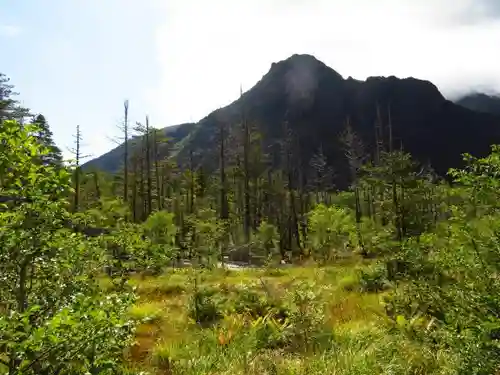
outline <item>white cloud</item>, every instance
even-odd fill
[[[11,25],[4,25],[0,24],[0,36],[10,37],[14,37],[20,34],[21,30],[21,28],[17,26]]]
[[[284,59],[295,53],[307,53],[312,54],[343,75],[362,79],[374,75],[412,76],[430,80],[448,95],[476,86],[490,86],[500,90],[500,72],[498,65],[500,58],[500,26],[499,9],[493,12],[497,0],[300,0],[212,0],[170,0],[162,10],[165,15],[164,23],[157,31],[157,50],[162,72],[151,98],[156,118],[161,118],[162,123],[173,124],[200,118],[238,97],[240,83],[248,90],[268,71],[272,62]]]

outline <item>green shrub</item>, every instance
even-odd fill
[[[66,375],[91,373],[108,374],[120,373],[123,368],[123,351],[131,342],[135,325],[128,318],[128,312],[135,299],[134,294],[122,289],[103,296],[96,274],[104,267],[105,254],[98,241],[85,238],[67,229],[66,223],[74,218],[67,208],[66,199],[71,192],[70,170],[38,162],[40,155],[46,155],[49,150],[40,144],[34,136],[39,129],[31,125],[21,125],[12,121],[3,121],[0,127],[0,170],[2,194],[20,198],[22,202],[2,205],[0,212],[0,299],[0,372],[12,375],[57,374]]]
[[[459,358],[459,374],[493,374],[500,368],[500,350],[497,334],[500,324],[500,278],[500,208],[498,204],[500,181],[500,148],[496,145],[488,157],[480,159],[465,155],[466,169],[450,171],[460,189],[466,192],[462,200],[449,207],[448,218],[436,226],[434,233],[427,233],[405,241],[397,258],[405,264],[404,271],[400,273],[401,283],[388,299],[387,310],[396,322],[396,326],[412,337],[428,342],[436,348],[446,347]],[[424,322],[427,324],[417,324],[413,322]],[[455,194],[452,189],[449,194]]]
[[[277,230],[275,226],[267,222],[264,221],[260,223],[255,236],[256,240],[255,245],[256,249],[255,253],[259,254],[263,254],[266,264],[270,264],[273,258],[278,252],[278,246],[279,238]]]
[[[259,317],[256,321],[253,322],[250,334],[252,335],[255,341],[255,349],[259,350],[268,349],[282,349],[288,347],[290,344],[289,336],[287,331],[288,323],[287,321],[281,321],[277,319],[270,313],[268,315]]]
[[[361,269],[359,272],[359,284],[361,291],[366,292],[377,292],[386,290],[390,288],[391,286],[387,276],[387,267],[383,264],[377,264],[377,265],[368,269],[369,270]]]
[[[250,290],[246,288],[242,288],[238,290],[236,298],[233,302],[233,310],[237,313],[247,315],[255,319],[269,315],[272,316],[280,321],[282,321],[288,317],[290,313],[286,306],[275,301],[266,296]]]
[[[319,344],[324,343],[325,335],[329,336],[330,331],[325,326],[324,306],[322,301],[318,292],[318,285],[302,283],[295,288],[292,292],[289,292],[289,298],[292,302],[291,307],[291,313],[287,321],[286,335],[289,341],[291,349],[301,351],[306,351],[314,349]]]
[[[314,257],[324,262],[331,260],[340,252],[348,250],[350,246],[352,235],[356,231],[355,222],[353,215],[348,209],[333,206],[329,207],[321,204],[315,207],[313,211],[309,213],[309,236]]]
[[[190,300],[189,307],[189,317],[199,324],[206,324],[213,323],[222,318],[223,315],[218,305],[213,297],[216,292],[211,289],[201,289],[195,291]]]
[[[359,226],[363,242],[365,252],[365,256],[370,258],[375,257],[380,257],[393,254],[398,248],[399,244],[395,239],[395,228],[391,224],[382,225],[369,218],[363,217]],[[355,234],[353,231],[352,239],[353,243],[355,239]]]

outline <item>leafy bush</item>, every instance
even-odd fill
[[[112,270],[118,273],[127,274],[132,270],[139,271],[146,270],[154,266],[154,261],[150,254],[150,242],[144,238],[141,226],[131,223],[120,223],[112,234],[104,237],[105,243],[107,248]]]
[[[382,225],[369,218],[362,218],[359,228],[362,238],[365,252],[366,252],[365,256],[370,257],[378,256],[379,257],[393,254],[398,249],[399,243],[395,239],[395,229],[391,224]],[[355,232],[352,236],[354,242]]]
[[[337,253],[347,250],[350,245],[352,234],[356,232],[355,222],[352,213],[346,209],[334,206],[330,207],[320,204],[313,211],[309,213],[309,234],[314,256],[324,262],[332,259]]]
[[[134,326],[127,318],[128,309],[134,301],[134,295],[123,290],[106,296],[102,295],[96,276],[104,264],[105,255],[98,242],[70,232],[66,227],[72,216],[66,209],[65,198],[70,192],[70,175],[67,170],[35,162],[39,156],[49,151],[39,144],[33,135],[38,129],[30,125],[22,126],[12,121],[4,121],[0,127],[0,160],[1,192],[7,196],[16,197],[19,202],[3,204],[0,211],[0,372],[12,374],[78,374],[90,373],[111,374],[121,370],[123,362],[123,351],[131,342]]]
[[[466,156],[467,168],[461,171],[453,171],[456,182],[469,191],[468,199],[450,207],[449,219],[439,224],[433,234],[423,234],[415,240],[410,239],[405,244],[399,257],[406,265],[403,282],[387,301],[387,308],[391,316],[405,327],[407,322],[426,321],[421,327],[412,325],[411,335],[439,346],[445,346],[457,354],[460,361],[460,373],[475,374],[494,374],[500,366],[500,350],[497,334],[500,327],[500,278],[500,214],[496,201],[500,184],[500,148],[493,148],[493,154],[483,159],[476,159]]]
[[[283,349],[289,351],[308,351],[324,344],[326,337],[328,342],[332,335],[324,326],[324,318],[323,307],[320,302],[319,297],[314,291],[314,286],[302,284],[296,290],[288,293],[283,299],[289,303],[281,306],[263,303],[263,299],[256,296],[250,298],[255,302],[254,311],[259,312],[254,317],[250,327],[250,333],[255,339],[257,349]]]
[[[117,269],[132,270],[139,272],[144,275],[149,274],[157,275],[166,267],[174,256],[175,252],[174,242],[176,230],[173,221],[173,215],[166,212],[159,212],[151,215],[143,225],[133,223],[119,222],[113,234],[107,237],[107,245],[113,267]]]
[[[211,323],[215,322],[223,317],[223,315],[218,305],[212,296],[217,292],[211,289],[200,289],[195,291],[190,300],[189,306],[188,310],[190,310],[188,314],[191,319],[200,324],[204,324]]]
[[[199,263],[203,265],[212,265],[219,253],[218,249],[222,240],[227,234],[228,228],[226,224],[218,220],[214,210],[210,209],[203,209],[198,212],[198,216],[194,223],[196,234],[196,243],[195,248],[198,258]]]
[[[273,306],[271,306],[265,298],[256,292],[251,291],[246,289],[242,289],[238,291],[237,298],[234,303],[234,309],[236,313],[241,314],[246,314],[256,318],[260,316],[264,316],[269,313]]]
[[[238,290],[236,301],[233,302],[233,308],[236,313],[249,316],[255,319],[269,315],[281,321],[287,318],[289,314],[289,310],[284,305],[272,300],[266,296],[250,290],[246,288],[242,288]]]
[[[131,216],[129,207],[126,206],[122,200],[118,199],[114,198],[114,199],[102,197],[99,202],[99,209],[95,208],[90,209],[86,211],[86,215],[92,218],[93,222],[99,227],[103,227],[105,228],[109,227],[114,226],[126,220]]]
[[[500,283],[497,278],[498,270],[495,263],[486,263],[491,248],[491,240],[495,241],[485,229],[485,221],[495,226],[494,231],[500,230],[500,221],[496,220],[494,225],[488,218],[484,217],[474,222],[450,224],[451,237],[446,239],[440,236],[428,236],[420,245],[415,241],[411,242],[406,250],[412,266],[411,275],[394,293],[388,303],[388,309],[394,317],[402,316],[408,322],[421,317],[428,323],[425,329],[413,334],[452,348],[460,353],[463,368],[466,373],[488,374],[500,365],[497,359],[499,354],[497,341],[492,333],[500,327],[499,304]],[[480,223],[481,233],[471,229]],[[426,246],[429,241],[433,241],[431,252]],[[429,268],[435,272],[428,272]]]
[[[264,252],[265,259],[267,264],[269,264],[274,256],[277,252],[279,239],[277,230],[275,226],[267,222],[262,221],[259,226],[256,233],[256,245],[257,249]]]
[[[377,292],[386,290],[390,288],[390,284],[388,280],[387,273],[387,269],[385,265],[381,264],[377,264],[376,266],[371,268],[367,270],[361,269],[359,272],[359,283],[361,291],[368,292]]]
[[[297,350],[309,350],[313,349],[315,345],[322,344],[326,330],[324,326],[324,309],[318,291],[317,285],[303,283],[291,292],[290,298],[292,302],[291,309],[291,313],[288,319],[287,334],[292,349]]]
[[[176,247],[176,238],[177,228],[174,222],[174,214],[164,211],[159,211],[150,215],[147,220],[143,223],[144,233],[149,243],[143,254],[143,259],[148,260],[149,261],[148,268],[153,269],[155,274],[159,274],[177,254],[178,250]]]
[[[288,321],[281,321],[275,318],[272,313],[268,313],[267,315],[261,316],[251,323],[250,333],[253,337],[255,341],[255,347],[257,350],[268,349],[282,349],[288,347],[290,343],[289,335],[287,329],[289,325]]]
[[[158,245],[165,245],[165,247],[173,248],[175,245],[175,237],[177,230],[177,228],[174,222],[174,214],[166,211],[157,211],[150,215],[147,219],[143,224],[144,230],[145,235],[150,239],[153,244]]]

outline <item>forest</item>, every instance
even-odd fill
[[[492,145],[489,155],[463,155],[463,166],[440,176],[428,165],[418,163],[393,137],[391,120],[374,122],[375,144],[365,144],[347,120],[337,139],[348,162],[349,188],[340,190],[332,182],[336,172],[320,150],[306,163],[297,161],[296,137],[286,124],[276,124],[285,135],[276,149],[264,148],[260,131],[243,115],[237,124],[218,123],[216,138],[217,168],[209,168],[197,163],[192,151],[183,163],[178,163],[169,138],[149,122],[131,124],[128,101],[124,102],[120,141],[123,145],[122,167],[116,174],[82,167],[84,126],[75,128],[74,159],[66,162],[54,142],[47,118],[20,106],[8,78],[0,74],[0,374],[280,374],[462,374],[497,375],[500,368],[500,146]]]

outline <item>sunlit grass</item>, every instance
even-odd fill
[[[147,322],[154,323],[161,320],[163,317],[164,311],[164,305],[160,303],[156,302],[147,302],[143,303],[139,303],[133,306],[130,311],[130,315],[132,319],[138,320],[143,322]]]
[[[158,277],[133,277],[129,283],[136,287],[140,298],[130,313],[133,318],[143,321],[136,333],[136,344],[131,348],[129,357],[132,366],[153,374],[260,374],[423,374],[452,374],[453,360],[447,352],[434,352],[392,333],[388,328],[382,303],[383,293],[363,293],[357,288],[348,287],[359,283],[359,270],[370,266],[368,262],[356,262],[330,267],[307,266],[278,269],[213,270],[195,271],[191,269],[170,270]],[[293,292],[306,284],[317,294],[324,309],[322,339],[311,350],[299,351],[282,348],[259,348],[260,332],[257,328],[259,322],[249,316],[235,314],[234,305],[244,292],[250,291],[264,298],[291,305]],[[189,318],[189,303],[194,290],[195,278],[199,289],[211,289],[224,318],[214,325],[200,326]]]
[[[381,303],[381,296],[378,294],[368,294],[354,293],[340,292],[331,296],[328,305],[327,318],[332,326],[339,324],[350,322],[372,322],[380,320],[380,318],[384,313],[383,307]]]

